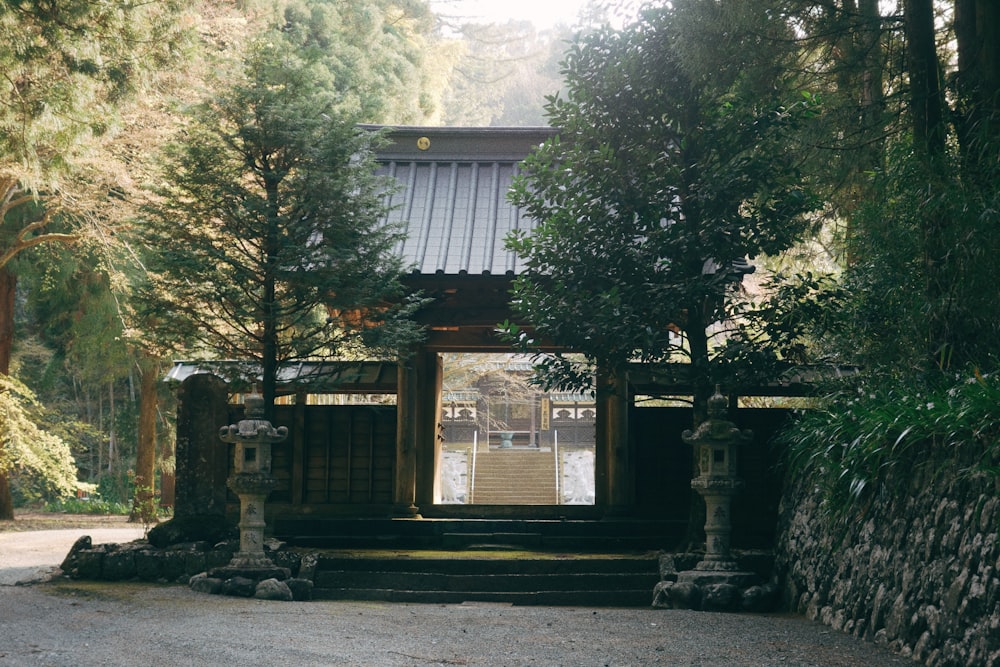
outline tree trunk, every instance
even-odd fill
[[[984,163],[995,159],[995,141],[1000,138],[1000,122],[997,117],[1000,112],[1000,27],[1000,5],[994,0],[956,0],[954,24],[958,58],[958,73],[955,80],[959,106],[956,121],[965,179],[982,187],[992,187],[993,183],[988,171],[983,169]]]
[[[266,419],[272,419],[277,380],[279,339],[278,328],[278,305],[276,301],[276,274],[281,241],[278,234],[279,203],[280,197],[278,187],[281,179],[272,172],[265,174],[265,185],[269,205],[267,234],[264,243],[264,255],[263,300],[261,306],[262,328],[262,391]]]
[[[9,372],[14,332],[14,311],[17,276],[5,266],[0,268],[0,374],[7,376]],[[7,474],[0,465],[0,520],[14,520],[13,502]],[[2,463],[3,453],[0,451],[0,463]]]
[[[942,155],[945,147],[944,102],[942,94],[940,71],[936,49],[933,0],[904,0],[908,70],[910,85],[910,108],[913,120],[914,148],[932,159]]]
[[[951,297],[950,281],[954,279],[947,268],[949,249],[945,241],[947,231],[952,224],[943,209],[933,204],[940,199],[944,186],[941,177],[945,147],[944,103],[935,38],[933,0],[904,0],[910,104],[914,153],[922,163],[929,203],[921,215],[925,294],[924,299],[927,306],[926,329],[927,364],[929,368],[948,366],[954,349],[953,331],[950,325]]]
[[[162,509],[172,509],[175,503],[176,476],[174,470],[175,464],[173,446],[171,443],[162,451],[161,460],[160,497],[159,504]]]
[[[109,430],[108,453],[108,460],[107,471],[109,475],[114,471],[115,458],[117,454],[116,431],[116,406],[114,386],[114,382],[110,381],[108,386],[109,408]]]
[[[140,386],[137,454],[135,471],[133,505],[129,520],[149,523],[155,519],[155,502],[156,420],[158,404],[157,384],[160,368],[157,360],[144,354],[139,362]]]
[[[703,306],[699,304],[693,304],[688,308],[687,322],[685,331],[688,341],[690,361],[692,392],[693,421],[692,428],[696,428],[707,419],[708,415],[707,411],[708,401],[713,389],[710,368],[710,357],[707,324]]]

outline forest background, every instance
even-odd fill
[[[284,21],[290,8],[305,17],[324,17],[309,27],[349,63],[349,89],[363,101],[367,123],[465,126],[546,125],[545,98],[562,88],[561,61],[570,41],[654,3],[591,1],[575,19],[542,31],[525,22],[474,24],[423,0],[164,2],[146,4],[7,2],[0,10],[0,170],[0,437],[0,519],[12,517],[14,504],[29,505],[73,495],[78,488],[94,489],[104,501],[122,504],[171,498],[173,448],[169,392],[162,382],[166,349],[132,318],[130,286],[141,267],[124,239],[149,193],[159,146],[185,130],[185,109],[218,87],[254,37]],[[911,429],[880,408],[898,406],[915,425],[942,422],[958,407],[938,415],[931,394],[957,398],[963,385],[997,396],[995,372],[1000,339],[996,260],[998,253],[998,110],[1000,86],[1000,10],[988,0],[823,0],[719,0],[712,34],[746,37],[766,17],[782,29],[755,33],[759,61],[780,34],[782,52],[794,49],[797,86],[823,109],[823,121],[801,136],[803,166],[822,198],[808,236],[790,253],[760,260],[763,268],[827,273],[839,296],[807,324],[818,323],[804,356],[869,368],[865,387],[855,381],[849,401],[867,400],[881,424],[899,424],[897,445]],[[995,412],[968,417],[976,442],[995,441]],[[814,424],[797,435],[801,461],[826,448]],[[712,43],[704,42],[690,60],[712,63]],[[875,430],[870,447],[894,437],[892,429]],[[101,60],[87,55],[92,43],[102,44]],[[156,470],[148,480],[137,471]]]

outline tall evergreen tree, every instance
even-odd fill
[[[434,17],[426,0],[286,0],[277,27],[284,42],[303,56],[323,64],[340,94],[342,108],[353,113],[361,122],[419,124],[436,113],[440,93],[434,81],[428,57],[433,50]]]
[[[406,346],[417,334],[404,316],[408,307],[401,302],[400,259],[392,252],[398,233],[383,226],[382,182],[374,176],[371,145],[377,136],[356,127],[356,109],[343,109],[344,94],[317,52],[297,50],[277,31],[260,40],[246,57],[243,78],[198,108],[181,142],[168,148],[158,200],[139,226],[139,236],[147,249],[148,282],[141,287],[142,317],[158,335],[203,356],[256,362],[262,372],[262,390],[268,410],[274,399],[278,367],[292,361],[350,355],[365,345],[386,355]]]

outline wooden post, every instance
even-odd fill
[[[634,506],[634,488],[628,428],[628,416],[629,398],[626,378],[599,370],[597,380],[597,396],[595,478],[595,504],[605,507],[605,514],[609,516],[620,516],[628,514]]]
[[[395,513],[400,516],[417,516],[420,510],[416,505],[416,454],[419,375],[416,368],[419,355],[415,355],[409,359],[400,363],[398,367],[397,398],[397,432],[394,501]]]

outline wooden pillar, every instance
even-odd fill
[[[400,516],[417,516],[420,510],[416,505],[416,456],[418,436],[419,392],[419,370],[420,352],[398,365],[397,399],[397,425],[394,506],[395,513]]]
[[[604,508],[606,516],[623,516],[632,512],[635,500],[634,479],[628,429],[628,419],[629,397],[626,377],[601,370],[597,373],[597,394],[595,480],[596,504]]]
[[[306,392],[301,390],[296,392],[294,411],[294,423],[291,429],[292,435],[291,441],[292,453],[291,496],[291,504],[296,507],[301,506],[304,501],[307,474],[305,453],[306,443],[305,411],[306,407]]]
[[[420,507],[426,507],[435,503],[438,497],[438,466],[441,440],[443,435],[441,392],[443,371],[441,359],[436,352],[423,352],[421,365],[422,377],[419,405],[418,431],[416,459],[417,464],[416,485],[416,504]]]

